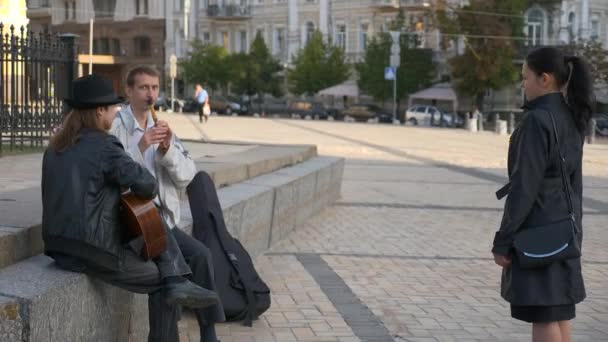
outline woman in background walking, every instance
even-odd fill
[[[516,234],[528,227],[537,227],[550,224],[569,216],[569,201],[578,233],[573,236],[579,247],[582,242],[582,158],[584,139],[593,106],[592,81],[586,63],[579,57],[565,56],[557,49],[548,47],[535,50],[528,55],[522,69],[522,85],[526,98],[524,118],[511,137],[508,155],[509,184],[497,193],[499,199],[507,195],[501,226],[495,237],[492,250],[496,264],[503,267],[501,290],[502,297],[511,304],[511,314],[513,318],[532,323],[532,341],[537,342],[569,342],[571,337],[571,321],[575,316],[575,305],[583,300],[586,296],[582,274],[580,257],[555,261],[543,267],[525,268],[514,254],[513,243]],[[562,180],[560,150],[564,157],[564,178]],[[570,202],[564,189],[570,194]]]

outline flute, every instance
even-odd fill
[[[158,119],[156,112],[154,108],[154,103],[152,102],[152,98],[149,98],[148,101],[149,108],[154,122],[156,126]]]

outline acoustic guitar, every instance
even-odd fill
[[[167,244],[166,231],[161,217],[153,201],[139,198],[129,191],[123,193],[121,197],[122,215],[123,223],[127,226],[127,230],[126,234],[128,239],[143,237],[142,257],[147,260],[154,259],[166,250]],[[157,122],[157,117],[153,107],[150,107],[154,121]]]

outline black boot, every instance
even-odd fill
[[[188,280],[181,282],[171,282],[166,285],[166,300],[168,304],[173,305],[173,304],[182,305],[191,308],[203,308],[219,304],[219,296],[214,292],[201,287]]]

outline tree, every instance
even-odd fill
[[[249,54],[242,54],[233,55],[233,64],[236,71],[232,86],[233,91],[240,94],[257,95],[264,93],[272,94],[275,96],[280,96],[282,92],[280,85],[280,80],[278,73],[281,69],[280,63],[273,58],[265,43],[259,31],[251,45]]]
[[[400,36],[400,66],[397,70],[397,101],[399,107],[401,100],[410,94],[430,85],[436,74],[436,67],[432,60],[432,51],[428,49],[422,49],[416,48],[417,43],[414,35],[408,34],[409,30],[405,25],[405,14],[401,11],[389,25],[390,30],[401,31],[405,33]],[[393,41],[388,33],[379,33],[370,41],[365,52],[364,61],[356,65],[359,76],[358,87],[378,100],[383,101],[393,98],[393,82],[384,79],[384,69],[389,65],[390,49]]]
[[[239,94],[246,94],[250,98],[254,95],[261,95],[267,93],[277,96],[283,95],[278,74],[281,69],[280,63],[272,57],[259,31],[251,45],[249,54],[243,53],[232,55],[233,75],[232,91]]]
[[[188,58],[179,64],[182,68],[185,80],[190,83],[204,83],[210,88],[214,90],[221,89],[226,91],[231,78],[233,69],[232,62],[227,51],[222,47],[216,45],[204,44],[197,39],[192,42],[192,49]]]
[[[604,85],[608,84],[608,51],[604,49],[601,42],[591,40],[585,43],[579,44],[574,47],[573,52],[582,57],[587,61],[590,67],[592,75],[594,76],[596,81],[604,84]]]
[[[359,88],[379,101],[384,101],[392,97],[392,93],[393,83],[384,79],[384,69],[389,63],[391,40],[390,36],[386,34],[380,34],[373,37],[368,44],[365,52],[364,61],[357,64],[355,68],[359,74],[358,84]],[[398,77],[397,82],[401,79]]]
[[[289,73],[288,78],[291,87],[291,91],[296,94],[307,94],[312,95],[325,88],[343,82],[348,79],[350,71],[348,66],[345,61],[345,56],[343,50],[330,44],[325,43],[320,32],[316,31],[309,40],[305,47],[299,51],[294,60],[294,70]]]
[[[483,99],[487,90],[497,90],[511,84],[517,80],[520,71],[514,62],[520,44],[517,39],[505,39],[504,37],[524,38],[521,33],[523,29],[523,21],[522,14],[527,4],[528,0],[470,0],[469,4],[459,9],[448,11],[445,0],[441,0],[437,15],[438,23],[441,31],[450,34],[463,34],[466,47],[465,53],[449,60],[457,91],[461,94],[471,96],[480,110],[483,108]],[[488,14],[489,13],[500,13],[500,15]]]

